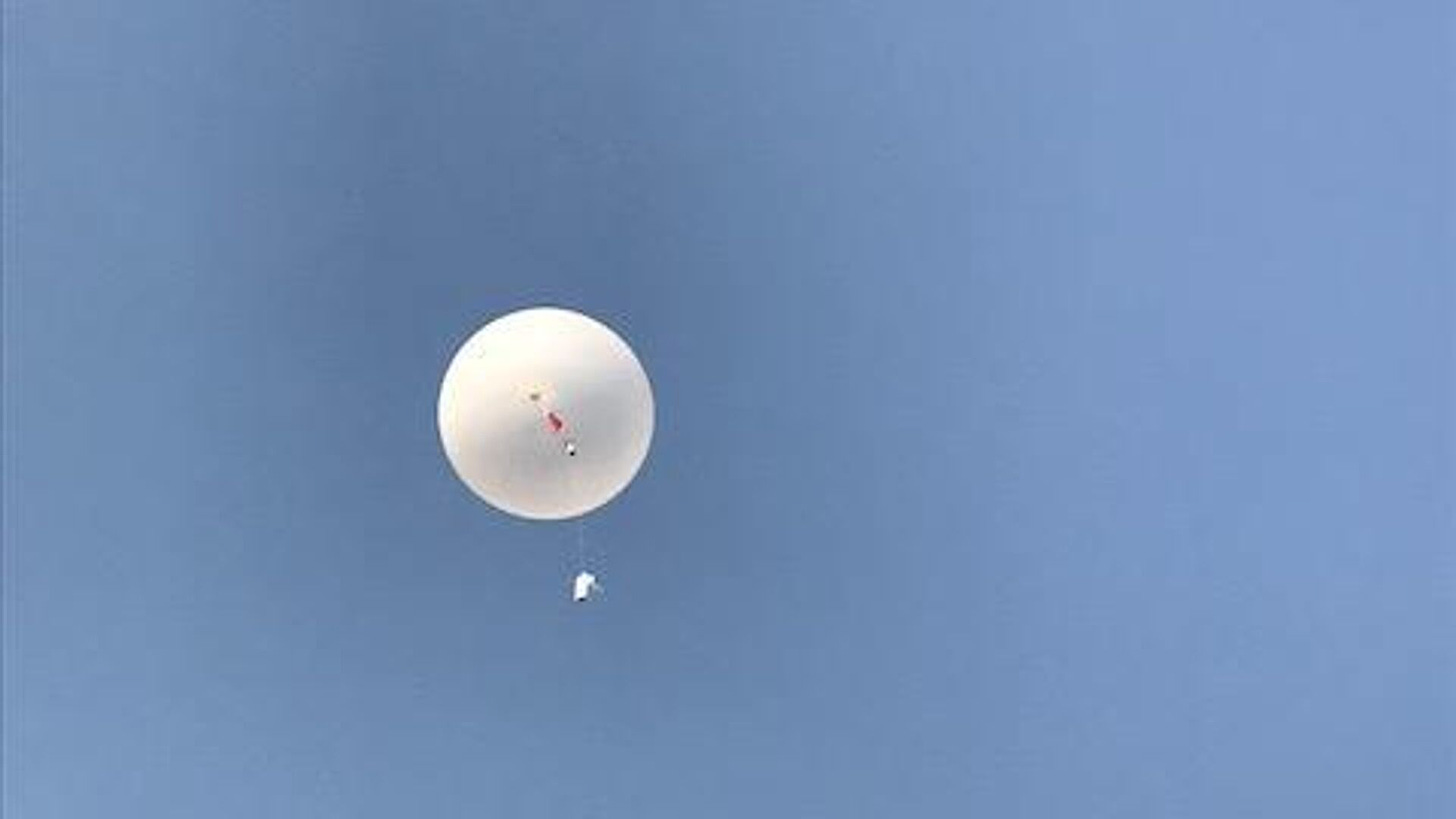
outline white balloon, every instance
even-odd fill
[[[438,401],[438,427],[445,452],[457,475],[475,494],[502,511],[530,519],[564,519],[582,515],[607,503],[630,483],[646,457],[654,429],[654,401],[646,374],[631,348],[607,326],[578,312],[539,306],[510,313],[486,324],[459,348],[445,372]]]

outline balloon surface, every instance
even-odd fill
[[[445,372],[438,401],[438,426],[444,450],[457,475],[477,496],[504,512],[531,519],[563,519],[579,516],[604,505],[624,489],[636,475],[648,452],[654,428],[654,402],[647,375],[628,344],[603,323],[571,310],[539,306],[511,313],[484,325],[458,349]]]

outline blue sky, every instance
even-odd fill
[[[416,3],[14,0],[5,7],[4,809],[17,817],[994,817],[1446,817],[1456,814],[1456,522],[1455,217],[1451,7],[1445,2],[593,2],[437,0]],[[657,389],[658,438],[639,481],[588,525],[610,596],[584,611],[564,601],[573,529],[511,520],[475,501],[450,473],[433,430],[437,382],[454,347],[488,317],[533,303],[567,304],[607,320],[635,345]]]

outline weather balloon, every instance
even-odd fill
[[[456,352],[443,377],[438,402],[438,429],[445,453],[458,477],[479,497],[503,512],[530,519],[566,519],[583,515],[609,502],[633,480],[647,455],[654,429],[654,400],[646,372],[628,344],[607,326],[578,312],[554,307],[536,307],[507,314],[478,329]]]

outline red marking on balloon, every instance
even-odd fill
[[[556,412],[552,411],[547,413],[546,418],[551,431],[555,433],[559,433],[564,430],[565,426],[564,421]]]

